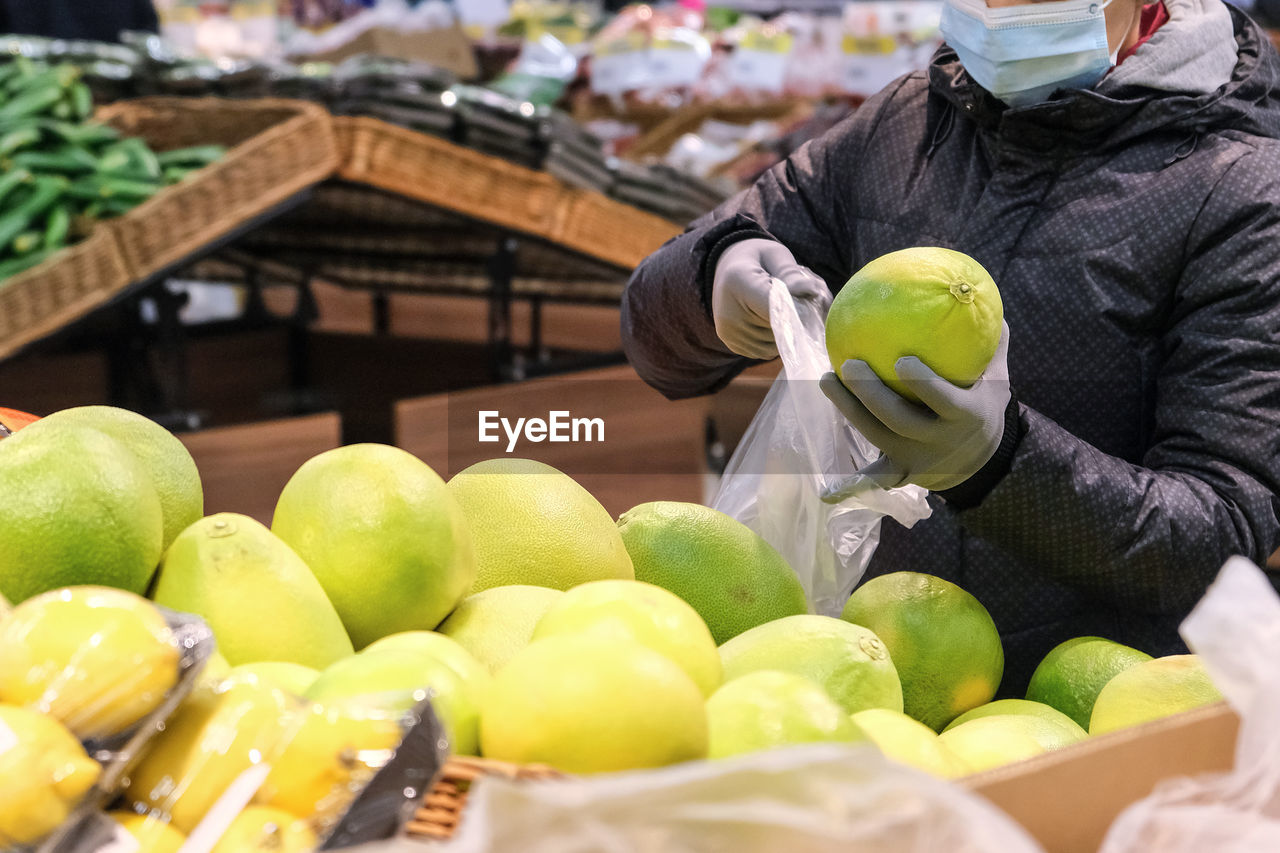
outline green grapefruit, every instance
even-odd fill
[[[1151,656],[1136,649],[1100,637],[1086,636],[1067,640],[1050,651],[1040,663],[1031,677],[1026,695],[1027,699],[1045,703],[1067,715],[1083,728],[1089,727],[1093,707],[1099,693],[1109,680],[1121,672],[1140,663],[1152,660]]]
[[[826,692],[820,685],[807,678],[783,671],[762,670],[745,675],[723,685],[708,700],[706,706],[709,730],[709,758],[721,758],[790,745],[819,742],[866,742],[867,737],[856,723]]]
[[[145,467],[123,444],[99,430],[69,422],[40,429],[40,420],[0,442],[0,492],[5,498],[0,517],[0,590],[14,605],[45,591],[76,585],[104,585],[140,594],[145,591],[162,554],[163,534],[161,503]]]
[[[920,401],[898,378],[895,365],[904,356],[916,356],[944,379],[967,388],[982,374],[995,353],[1001,333],[1003,310],[1000,294],[990,275],[976,260],[960,252],[938,247],[915,247],[883,255],[860,268],[835,296],[826,321],[826,343],[832,366],[838,376],[847,359],[864,360],[889,387],[910,401]]]
[[[1115,675],[1100,691],[1093,708],[1089,729],[1090,734],[1100,734],[1150,721],[1220,701],[1223,697],[1213,684],[1199,657],[1192,654],[1161,657],[1135,665]]]
[[[1046,753],[1050,749],[1033,732],[1027,721],[1035,722],[1035,718],[1016,715],[1003,715],[975,719],[942,733],[938,741],[950,750],[973,772],[981,772]]]
[[[467,596],[438,628],[439,632],[453,639],[493,673],[497,672],[516,654],[529,644],[538,621],[563,592],[545,587],[526,585],[509,585],[492,588]]]
[[[449,491],[458,503],[472,531],[478,568],[471,593],[503,585],[535,585],[564,590],[588,581],[614,578],[634,579],[633,565],[608,513],[591,494],[569,476],[548,465],[527,459],[494,459],[474,464],[455,475],[448,483]]]
[[[593,773],[657,767],[706,757],[708,745],[707,719],[701,690],[673,661],[633,641],[569,634],[535,642],[522,651],[497,675],[485,698],[481,716],[481,748],[485,757],[518,763],[544,763],[570,773]]]
[[[940,742],[939,735],[927,726],[901,712],[888,709],[874,708],[855,713],[851,717],[885,755],[897,761],[940,778],[951,779],[967,775],[970,771],[967,765],[949,748]]]
[[[960,714],[993,699],[1003,675],[1004,654],[999,634],[988,612],[976,598],[954,584],[930,575],[912,572],[899,572],[873,578],[854,591],[840,618],[873,630],[889,651],[902,682],[905,713],[939,731]]]
[[[662,501],[640,504],[622,515],[617,525],[635,568],[636,579],[664,588],[690,604],[708,625],[717,644],[722,644],[745,631],[783,617],[808,613],[805,593],[793,570],[776,550],[752,530],[724,513],[693,503]]]
[[[797,615],[776,620],[744,632],[723,645],[720,650],[726,682],[758,670],[778,670],[807,677],[816,682],[849,714],[868,708],[885,708],[902,711],[903,694],[899,678],[886,647],[870,629],[821,615]]]
[[[675,595],[659,587],[639,581],[605,580],[584,584],[568,591],[546,612],[534,631],[533,640],[569,634],[588,634],[592,636],[631,639],[664,655],[681,667],[707,696],[711,695],[721,684],[722,668],[717,647],[705,623],[693,608]]]
[[[382,637],[403,631],[435,629],[466,593],[476,576],[475,554],[464,514],[439,476],[427,465],[402,449],[380,444],[355,444],[323,452],[302,465],[285,486],[276,505],[271,531],[293,548],[314,573],[336,609],[357,650]]]
[[[163,520],[162,547],[166,549],[176,536],[188,526],[203,517],[203,488],[196,464],[187,448],[172,433],[149,418],[126,409],[111,406],[95,405],[60,410],[39,421],[39,429],[66,422],[94,428],[116,439],[135,455],[149,475],[160,501]]]

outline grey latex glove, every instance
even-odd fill
[[[1007,361],[1008,327],[1004,324],[997,350],[982,376],[970,388],[959,387],[938,376],[917,357],[900,358],[895,367],[898,376],[926,406],[907,401],[882,382],[865,362],[851,359],[842,366],[843,385],[833,372],[824,375],[819,383],[824,393],[862,435],[883,452],[880,457],[825,492],[822,500],[834,504],[873,485],[888,489],[911,483],[936,492],[957,486],[973,476],[991,459],[1001,442],[1005,425],[1005,413],[1011,398]]]
[[[826,283],[806,267],[800,266],[788,248],[773,240],[751,238],[734,243],[721,254],[714,271],[711,305],[715,329],[719,337],[730,351],[752,359],[767,360],[777,357],[778,353],[770,320],[769,295],[773,278],[779,278],[794,297],[815,300],[824,313],[832,298]]]

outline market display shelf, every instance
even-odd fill
[[[334,117],[341,135],[350,140],[351,156],[339,170],[339,176],[348,181],[370,185],[520,233],[539,238],[623,269],[631,269],[682,229],[678,224],[593,192],[569,187],[546,174],[453,144],[445,140],[368,117]]]
[[[215,142],[229,147],[226,157],[99,229],[90,238],[0,285],[0,360],[72,325],[103,305],[128,298],[232,244],[251,243],[263,226],[293,210],[308,210],[312,194],[335,186],[348,197],[348,207],[323,242],[310,230],[310,247],[286,252],[297,282],[320,273],[345,286],[372,289],[486,295],[501,278],[503,295],[616,305],[629,270],[681,229],[678,224],[598,194],[565,185],[549,175],[375,119],[334,117],[312,103],[272,99],[260,101],[158,97],[119,102],[100,111],[99,116],[125,134],[142,136],[156,151]],[[378,223],[417,223],[412,242],[388,249],[385,237],[357,232]],[[476,243],[488,245],[459,262],[430,257],[431,245],[453,251]],[[364,252],[361,240],[379,244]]]

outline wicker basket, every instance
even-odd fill
[[[682,229],[673,222],[593,192],[578,190],[566,190],[553,227],[547,236],[554,242],[609,262],[625,269],[632,269],[670,238],[680,233]]]
[[[106,228],[99,227],[86,239],[55,254],[39,265],[0,283],[0,359],[6,358],[24,346],[55,331],[107,301],[127,287],[130,278],[115,241]]]
[[[551,226],[563,188],[553,177],[445,141],[438,138],[367,117],[336,117],[339,135],[352,134],[351,156],[338,171],[342,178],[376,187],[501,226],[544,237]]]
[[[170,267],[303,190],[332,175],[341,161],[329,114],[321,107],[307,102],[275,99],[243,100],[154,97],[120,102],[102,109],[97,116],[125,134],[144,138],[158,152],[195,145],[224,144],[230,149],[224,157],[110,223],[131,279],[139,280]]]
[[[487,759],[453,755],[447,760],[440,776],[412,820],[405,826],[408,837],[424,840],[444,841],[453,837],[458,828],[471,786],[477,780],[485,776],[494,776],[518,780],[542,780],[563,778],[563,774],[551,768],[540,765],[518,765]]]

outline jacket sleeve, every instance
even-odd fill
[[[1136,611],[1179,615],[1194,606],[1229,555],[1241,554],[1262,565],[1280,542],[1279,503],[1280,469],[1280,155],[1257,150],[1231,166],[1203,206],[1187,242],[1187,260],[1174,297],[1163,343],[1164,360],[1157,381],[1153,442],[1138,465],[1100,452],[1040,413],[1023,406],[1020,415],[1024,432],[1008,473],[978,506],[959,512],[963,526],[1058,580]]]
[[[853,115],[821,137],[802,146],[792,156],[763,174],[755,184],[703,217],[640,264],[623,294],[621,315],[623,346],[632,365],[642,378],[672,400],[717,391],[753,361],[730,352],[716,334],[710,310],[710,289],[715,260],[735,240],[756,237],[774,238],[789,248],[798,261],[838,288],[847,279],[849,258],[838,235],[848,233],[851,175],[884,107],[905,78],[863,104]]]

